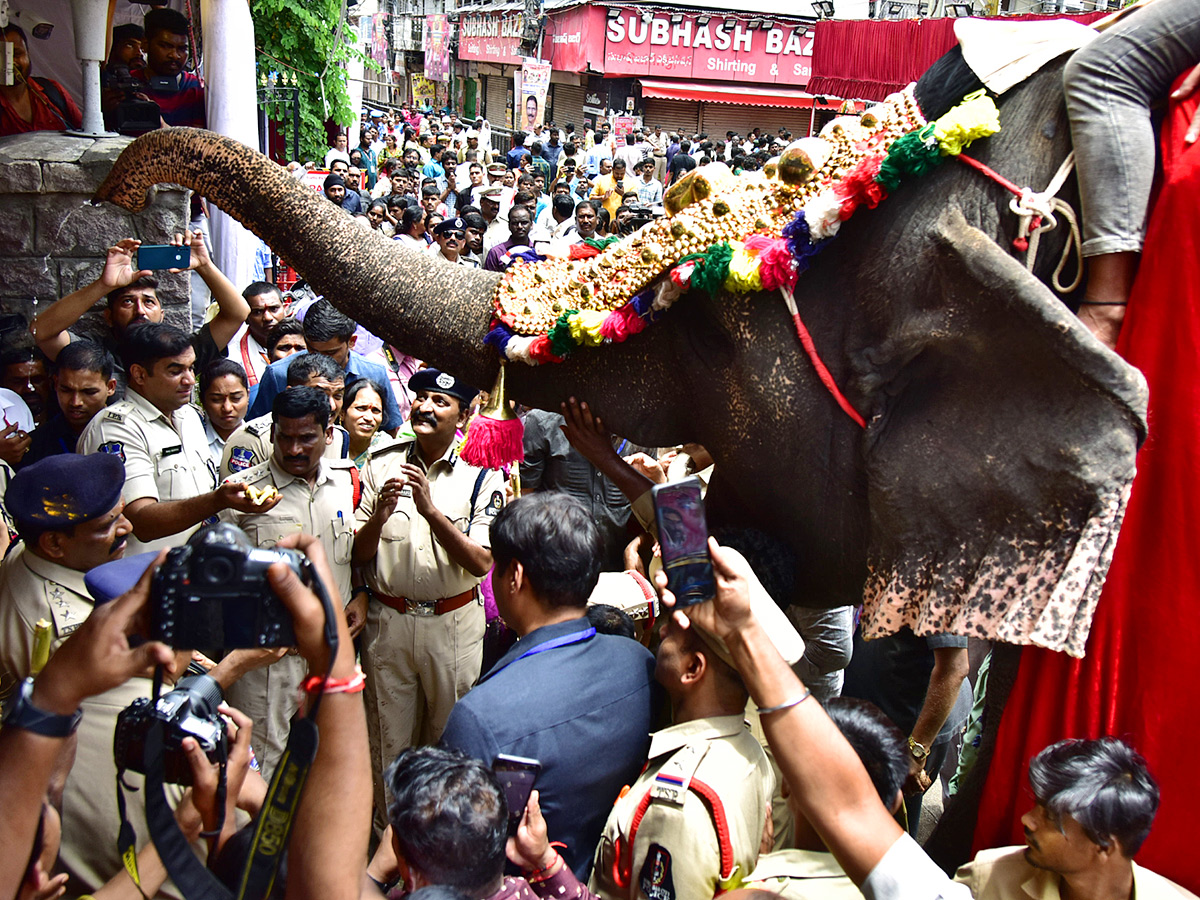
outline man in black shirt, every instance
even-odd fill
[[[672,159],[668,169],[667,185],[674,183],[677,179],[687,172],[697,167],[696,160],[690,155],[691,143],[685,140],[679,144],[679,150]]]
[[[54,418],[34,430],[29,448],[17,468],[22,468],[49,456],[75,452],[77,439],[91,419],[105,407],[116,391],[116,382],[113,376],[114,360],[104,348],[92,341],[80,340],[68,344],[60,353],[56,362],[53,381],[60,411]]]

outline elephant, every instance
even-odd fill
[[[795,551],[795,602],[821,608],[864,603],[864,627],[873,635],[910,625],[917,633],[952,632],[1082,653],[1090,617],[1103,582],[1146,427],[1146,391],[1142,376],[1094,338],[1042,282],[1063,239],[1051,235],[1032,274],[1006,250],[1017,234],[1006,191],[962,164],[947,163],[844,224],[836,244],[815,259],[794,290],[798,309],[829,372],[867,424],[858,426],[834,403],[796,339],[792,319],[777,291],[712,297],[692,290],[671,307],[654,326],[619,344],[577,351],[559,365],[507,365],[509,395],[526,406],[556,411],[571,396],[586,400],[613,431],[648,447],[700,442],[718,463],[706,499],[710,524],[751,525],[783,539]],[[365,229],[254,150],[208,131],[170,129],[148,133],[126,148],[95,197],[136,211],[155,182],[177,183],[198,191],[261,237],[339,308],[391,343],[484,389],[495,381],[500,359],[481,341],[489,329],[498,274],[444,264]],[[1001,97],[1002,131],[972,147],[972,155],[1020,185],[1045,186],[1070,148],[1058,61]],[[977,84],[952,52],[921,78],[915,96],[930,121]]]

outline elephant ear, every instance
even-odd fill
[[[924,310],[914,311],[884,346],[868,349],[880,400],[866,436],[865,453],[871,512],[869,571],[864,597],[864,630],[868,637],[891,633],[906,624],[919,634],[943,632],[1046,647],[1082,657],[1095,606],[1109,565],[1134,474],[1136,450],[1145,436],[1146,385],[1140,373],[1098,342],[1059,299],[956,209],[945,212],[930,228],[933,280]]]

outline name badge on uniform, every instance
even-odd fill
[[[687,745],[675,753],[663,766],[654,779],[650,792],[652,800],[668,802],[678,806],[683,806],[690,783],[698,767],[708,750],[710,744],[706,741],[701,743]]]
[[[176,446],[167,447],[162,450],[160,455],[163,458],[181,453],[183,449],[181,445],[174,445]]]

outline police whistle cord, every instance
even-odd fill
[[[313,700],[306,715],[293,721],[285,751],[271,780],[266,799],[256,824],[252,846],[240,878],[236,896],[200,862],[180,829],[164,793],[164,727],[161,720],[151,721],[144,744],[145,796],[147,826],[160,857],[172,881],[187,900],[236,900],[264,900],[273,888],[307,777],[318,749],[317,713],[337,655],[339,644],[334,604],[318,573],[306,562],[313,588],[323,606],[325,618],[325,639],[329,652],[329,669],[311,694]],[[126,817],[122,768],[117,775],[118,806],[121,820],[118,842],[123,864],[145,899],[136,867],[136,838],[133,827]],[[226,796],[226,759],[219,762],[217,826],[209,835],[219,834],[224,824]],[[163,671],[160,665],[154,673],[152,702],[158,701]]]
[[[1083,277],[1082,240],[1076,213],[1070,204],[1057,195],[1074,169],[1075,156],[1073,151],[1068,154],[1045,190],[1038,192],[1028,187],[1022,188],[981,162],[964,153],[959,155],[958,159],[1015,195],[1009,204],[1010,210],[1019,217],[1018,237],[1013,240],[1014,249],[1026,253],[1025,264],[1028,271],[1033,271],[1042,234],[1053,230],[1059,225],[1055,213],[1061,215],[1068,225],[1070,233],[1051,280],[1052,286],[1061,294],[1069,294],[1079,287]],[[1061,275],[1073,252],[1079,260],[1074,280],[1064,285],[1061,281]]]

